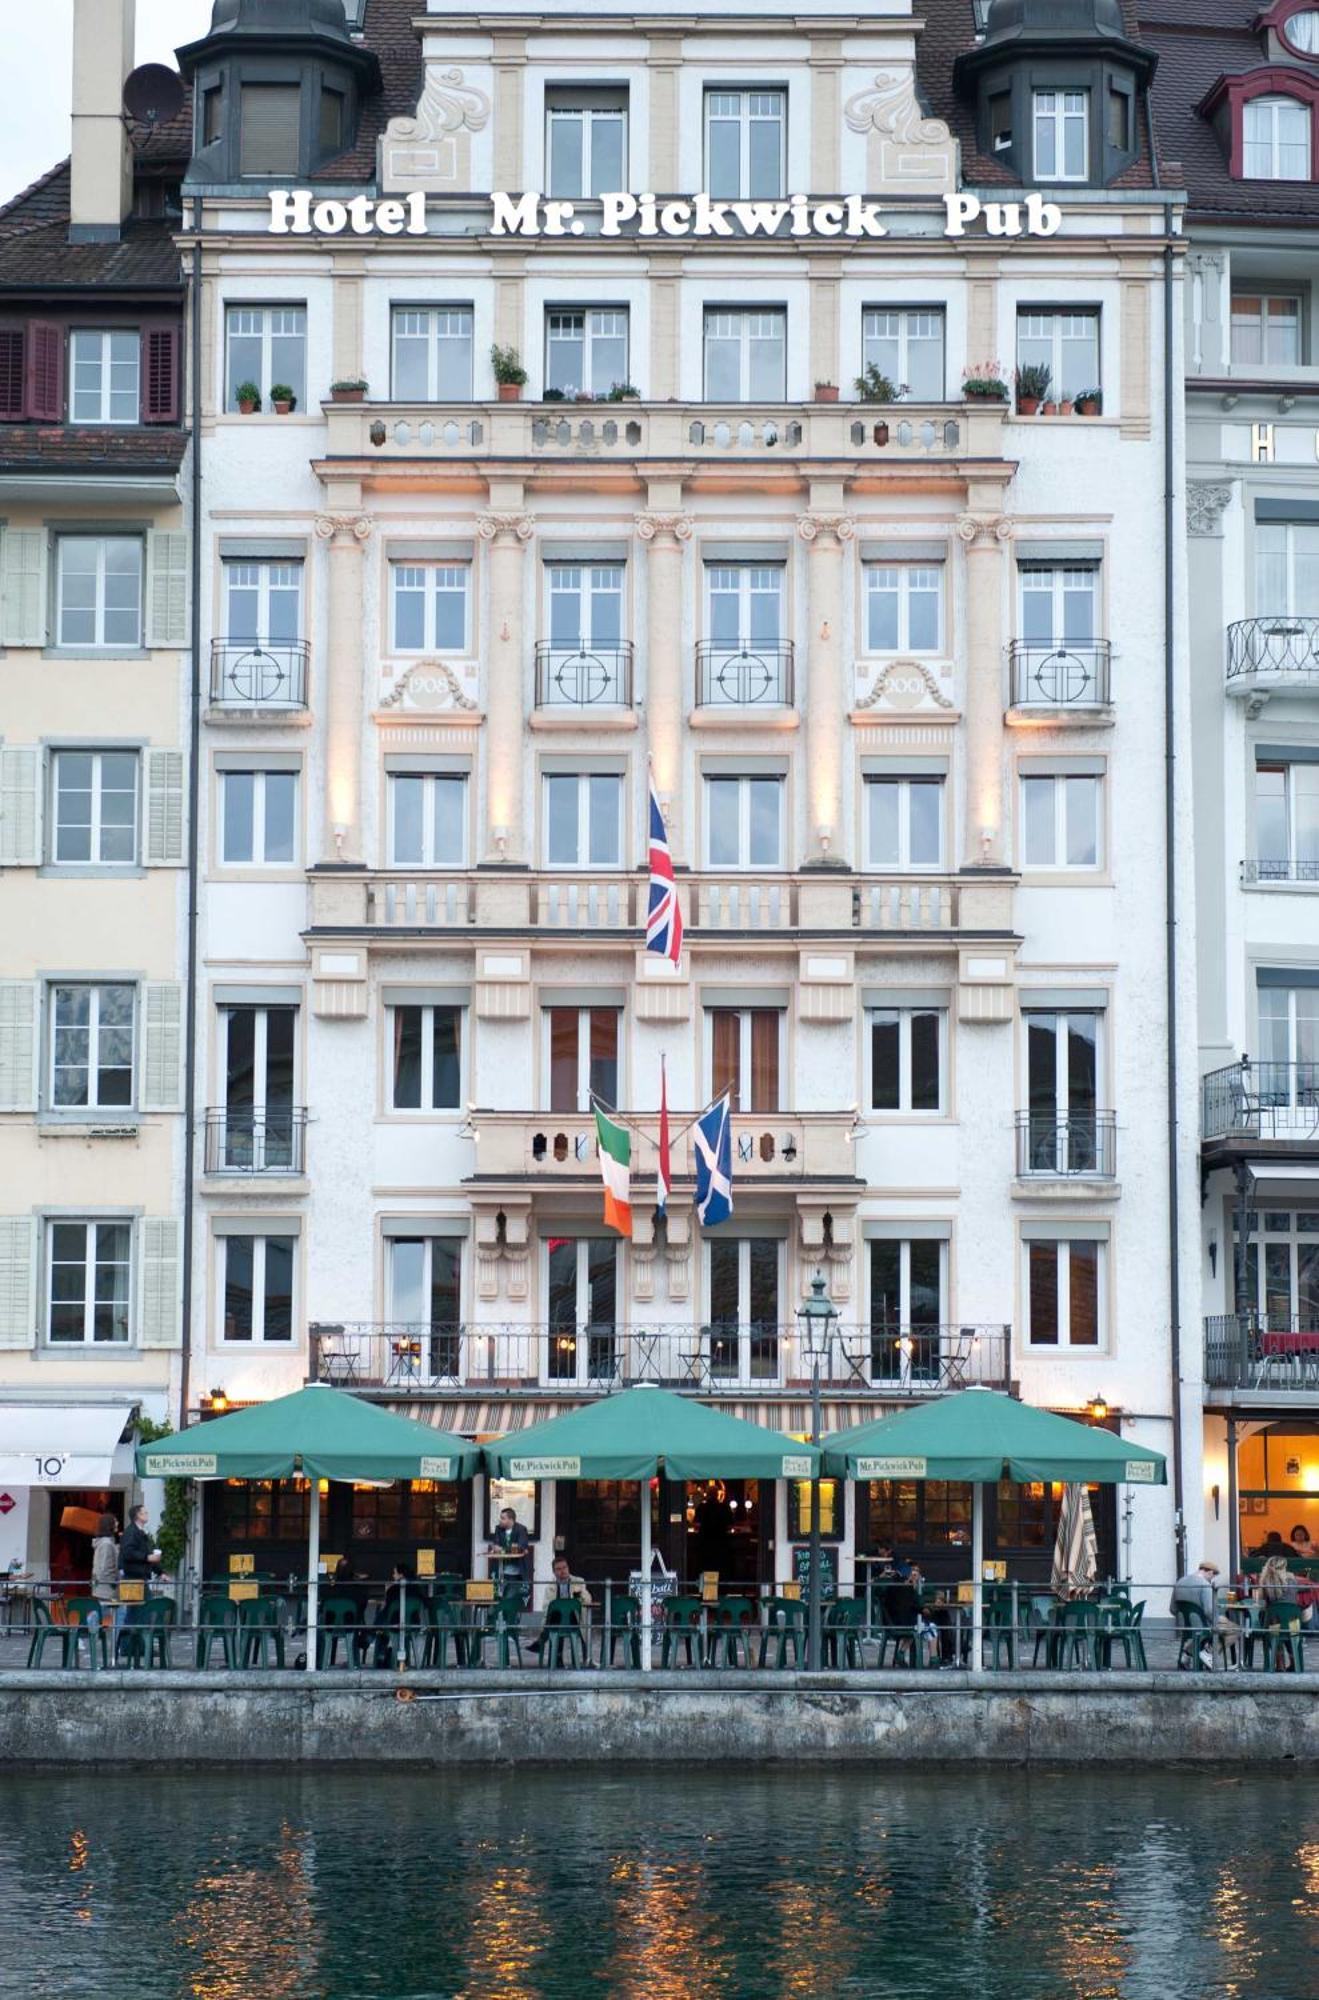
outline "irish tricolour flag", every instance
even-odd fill
[[[604,1194],[604,1224],[630,1239],[632,1233],[632,1215],[630,1197],[630,1138],[625,1129],[598,1110],[595,1115]]]

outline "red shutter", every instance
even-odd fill
[[[176,326],[146,328],[142,338],[142,415],[145,423],[176,423],[179,419],[179,332]]]
[[[28,329],[26,377],[26,404],[28,416],[39,421],[58,423],[63,420],[63,372],[64,332],[63,327],[33,320]]]
[[[17,421],[23,418],[25,407],[24,383],[26,328],[22,325],[0,326],[0,420]]]

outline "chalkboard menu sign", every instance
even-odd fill
[[[837,1598],[837,1576],[834,1550],[826,1544],[820,1548],[820,1593],[822,1602]],[[811,1561],[811,1552],[809,1544],[797,1544],[793,1548],[794,1574],[800,1586],[803,1600],[809,1599]]]

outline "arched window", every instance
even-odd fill
[[[1273,95],[1253,98],[1243,106],[1243,176],[1247,179],[1309,181],[1312,175],[1311,129],[1312,107],[1293,98]]]

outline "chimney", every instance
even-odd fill
[[[74,0],[71,199],[69,241],[116,241],[132,203],[132,155],[123,106],[123,85],[135,61],[135,0]]]

